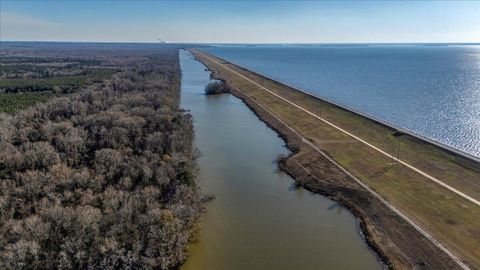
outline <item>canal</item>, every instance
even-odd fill
[[[356,220],[350,213],[333,201],[320,195],[301,189],[295,188],[293,179],[287,175],[278,171],[275,161],[279,154],[289,154],[281,138],[256,117],[254,113],[237,98],[229,94],[206,97],[203,93],[205,85],[210,81],[210,74],[200,62],[196,61],[188,51],[180,50],[180,57],[182,72],[182,92],[181,107],[191,112],[195,121],[195,145],[203,155],[198,159],[199,171],[199,180],[203,193],[214,195],[215,199],[208,203],[206,212],[201,221],[199,234],[189,248],[190,256],[180,270],[196,270],[293,269],[381,269],[382,265],[366,244],[359,231]]]

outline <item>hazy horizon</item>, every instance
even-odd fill
[[[476,1],[329,1],[262,1],[258,2],[244,1],[158,1],[97,1],[93,2],[69,1],[12,1],[6,0],[0,2],[0,41],[95,42],[114,42],[155,43],[159,39],[170,43],[231,44],[300,44],[429,43],[480,43],[480,2]]]
[[[297,45],[301,46],[320,45],[388,45],[458,45],[480,45],[480,42],[362,42],[364,43],[356,42],[343,42],[345,43],[334,42],[314,43],[298,42],[280,43],[282,42],[274,43],[255,43],[251,42],[237,43],[217,42],[213,43],[205,42],[167,42],[163,43],[156,41],[80,41],[58,40],[0,40],[0,42],[13,43],[82,43],[89,43],[96,44],[94,43],[109,44],[154,44],[163,45],[161,44],[169,45],[181,44],[204,45],[250,45],[257,45],[261,46],[268,45]]]

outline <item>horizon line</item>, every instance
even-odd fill
[[[434,42],[257,42],[259,43],[251,42],[243,42],[245,43],[237,42],[167,42],[143,41],[79,41],[57,40],[0,40],[0,43],[5,42],[14,42],[37,43],[103,43],[134,44],[152,44],[163,45],[186,44],[211,45],[345,45],[356,45],[360,44],[371,45],[397,45],[421,44],[434,45],[443,45],[441,44],[450,45],[480,45],[480,41],[476,42],[454,42],[450,41]]]

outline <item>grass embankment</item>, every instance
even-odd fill
[[[409,135],[395,136],[393,129],[276,82],[217,58],[195,51],[196,56],[212,70],[225,79],[235,88],[263,106],[310,141],[420,226],[472,268],[480,268],[480,207],[432,181],[424,176],[384,155],[368,146],[312,116],[300,109],[262,89],[259,84],[288,100],[327,120],[383,150],[395,156],[400,148],[400,159],[408,163],[466,194],[476,199],[480,199],[480,164],[456,155]],[[426,263],[428,267],[452,267],[438,262],[438,257],[446,256],[424,239],[412,239],[407,235],[398,234],[405,228],[388,228],[395,224],[410,226],[405,223],[398,223],[398,217],[391,213],[392,217],[382,217],[380,221],[376,221],[382,213],[368,210],[369,206],[365,204],[361,206],[371,223],[371,232],[379,238],[376,243],[394,262],[407,261],[413,266],[420,267]],[[354,182],[343,176],[324,174],[325,166],[317,163],[326,161],[304,144],[299,143],[299,153],[292,158],[312,173],[316,178],[334,185],[357,188]],[[232,69],[256,83],[253,83],[224,67]],[[408,268],[407,264],[393,266]],[[424,263],[420,263],[419,256],[423,256]],[[388,235],[382,235],[382,231],[388,231]]]

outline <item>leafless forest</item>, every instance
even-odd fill
[[[0,114],[0,269],[118,269],[171,269],[179,265],[186,257],[185,249],[202,205],[195,179],[195,165],[192,144],[194,135],[191,117],[179,108],[180,71],[177,48],[102,48],[98,50],[53,48],[35,50],[30,48],[2,49],[2,55],[28,55],[43,58],[64,57],[87,60],[120,71],[107,78],[84,85],[73,93],[65,93],[12,114]],[[11,75],[4,73],[4,78],[37,78],[36,73]],[[71,76],[82,74],[78,69],[73,69]]]

